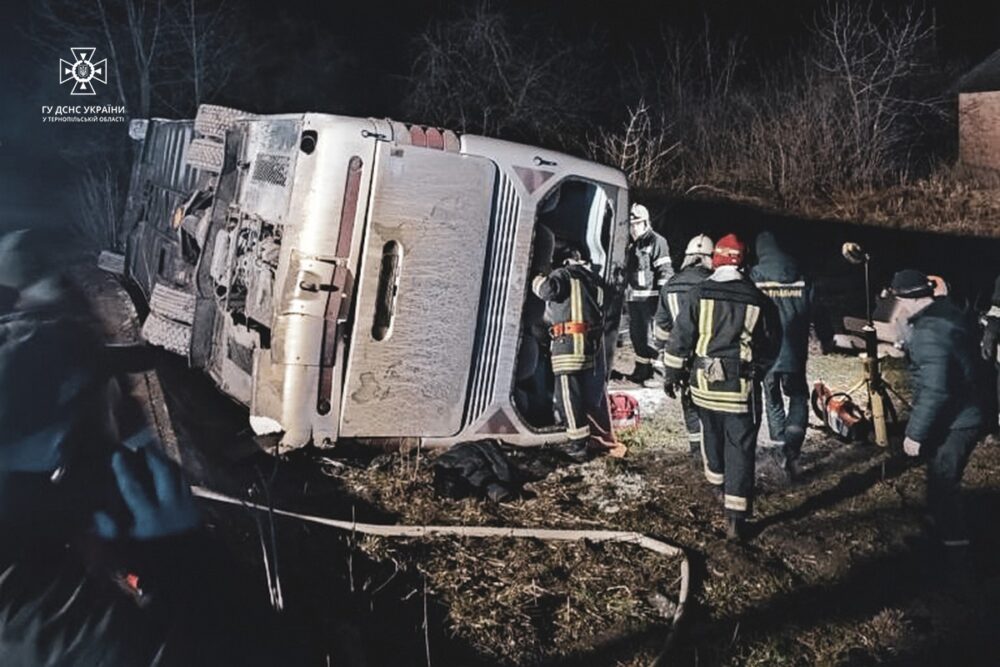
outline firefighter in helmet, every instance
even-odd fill
[[[653,329],[655,347],[660,350],[665,346],[681,309],[686,307],[688,294],[692,288],[707,278],[711,273],[714,244],[708,236],[700,234],[691,239],[686,247],[684,259],[680,271],[672,276],[661,289]],[[681,396],[681,403],[687,431],[692,462],[700,467],[701,459],[702,430],[697,410],[692,401],[690,391],[685,387]]]
[[[656,351],[650,341],[651,326],[657,309],[660,290],[672,274],[669,251],[666,239],[652,230],[648,209],[640,204],[633,204],[630,211],[630,231],[631,241],[626,250],[627,303],[630,336],[635,356],[635,367],[630,377],[633,382],[642,384],[654,377],[653,364],[656,357]]]
[[[935,282],[919,271],[910,269],[896,272],[889,292],[899,300],[895,316],[900,338],[898,344],[906,351],[911,363],[914,399],[905,433],[904,450],[908,456],[925,458],[927,465],[927,501],[936,535],[952,555],[963,553],[970,542],[960,501],[960,485],[965,466],[980,437],[984,423],[979,384],[976,329],[970,317],[947,296],[935,297]]]
[[[573,461],[584,461],[592,451],[619,457],[625,454],[625,446],[613,441],[606,390],[607,372],[603,342],[604,308],[606,295],[603,283],[580,248],[563,240],[553,243],[552,264],[557,267],[553,269],[541,263],[534,267],[536,274],[532,281],[532,292],[545,303],[545,319],[549,326],[552,371],[555,377],[554,402],[557,410],[565,425],[568,442],[562,450]]]
[[[773,303],[742,273],[746,247],[734,234],[720,238],[714,249],[711,275],[689,291],[685,306],[680,309],[663,353],[667,392],[675,392],[689,386],[693,403],[698,408],[703,433],[704,473],[714,492],[722,496],[727,524],[727,536],[731,539],[745,539],[745,522],[752,512],[755,467],[755,453],[760,413],[760,382],[775,359],[780,338],[780,323]]]

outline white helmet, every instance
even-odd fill
[[[630,235],[632,239],[637,239],[645,234],[650,228],[650,219],[648,209],[644,206],[634,202],[631,207],[629,220],[630,226]]]
[[[636,203],[632,203],[630,211],[630,223],[636,223],[642,221],[648,223],[650,220],[648,209],[643,205]]]
[[[714,243],[711,238],[704,234],[699,234],[691,239],[688,244],[685,251],[685,255],[700,255],[711,256],[714,251]]]
[[[711,238],[704,234],[699,234],[691,239],[686,248],[682,268],[687,268],[696,264],[701,264],[707,268],[711,268],[711,260],[714,250],[714,244]]]

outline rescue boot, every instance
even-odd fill
[[[598,456],[607,456],[611,458],[624,458],[629,450],[625,444],[612,438],[593,437],[589,440],[588,447],[588,452],[593,455]]]
[[[589,460],[590,454],[587,440],[575,440],[568,443],[561,444],[554,447],[555,451],[563,458],[573,463],[583,463]]]
[[[802,471],[801,465],[797,459],[787,459],[785,462],[783,467],[787,483],[792,484],[797,482],[801,479]]]
[[[632,382],[643,387],[646,381],[653,379],[654,375],[652,365],[648,363],[636,363],[635,367],[629,378]]]
[[[748,539],[747,523],[745,519],[731,516],[726,516],[726,536],[727,540],[744,542]]]

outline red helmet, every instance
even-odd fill
[[[715,246],[712,261],[713,268],[717,268],[725,265],[740,266],[743,262],[746,250],[745,244],[734,234],[729,234],[719,239]]]

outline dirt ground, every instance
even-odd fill
[[[330,516],[385,523],[513,526],[633,530],[683,546],[693,565],[693,599],[666,664],[719,665],[998,664],[1000,648],[991,631],[1000,617],[1000,540],[993,529],[1000,504],[1000,454],[992,440],[979,445],[966,472],[965,491],[975,539],[972,556],[957,578],[923,537],[924,470],[895,453],[867,444],[844,444],[813,424],[803,454],[805,474],[800,483],[786,485],[765,434],[760,443],[754,538],[745,545],[725,541],[721,509],[689,462],[678,406],[650,389],[633,389],[646,407],[641,428],[621,435],[631,448],[625,460],[598,459],[582,465],[555,464],[544,452],[513,456],[528,467],[539,464],[549,473],[526,486],[526,497],[510,503],[434,498],[432,458],[425,453],[362,455],[308,453],[280,462],[256,463],[258,477],[274,474],[284,482],[271,487],[278,504]],[[366,647],[368,664],[519,665],[647,665],[660,653],[678,591],[677,564],[626,545],[554,545],[528,540],[439,539],[427,542],[335,535],[326,529],[287,525],[278,520],[290,610],[330,629],[323,651],[342,656],[347,645]],[[258,552],[256,531],[243,514],[210,507],[219,534],[244,554]],[[812,358],[808,376],[844,388],[860,369],[854,357],[835,355]],[[262,564],[250,557],[246,566],[260,583]],[[894,382],[905,387],[905,374],[896,366],[889,373]]]
[[[692,565],[692,598],[666,665],[991,665],[1000,663],[1000,645],[993,632],[1000,618],[1000,541],[994,528],[1000,507],[1000,451],[991,439],[977,447],[965,476],[965,495],[973,532],[972,558],[965,564],[946,563],[923,536],[924,470],[891,448],[841,443],[813,422],[803,454],[805,476],[793,486],[785,483],[764,427],[758,451],[758,480],[753,539],[744,545],[725,541],[721,508],[690,463],[678,405],[653,388],[612,387],[637,394],[643,407],[642,426],[621,436],[631,447],[625,460],[598,459],[579,466],[559,463],[547,451],[512,453],[512,459],[535,477],[520,500],[503,503],[435,498],[433,490],[433,458],[425,452],[390,454],[356,450],[306,451],[279,460],[261,452],[245,427],[245,414],[175,358],[163,354],[156,369],[191,480],[241,497],[329,517],[381,523],[513,526],[636,531],[683,547]],[[552,544],[531,540],[437,539],[433,541],[374,539],[206,502],[204,508],[211,530],[233,553],[233,568],[244,573],[248,587],[266,597],[264,552],[283,589],[284,607],[280,620],[294,638],[311,646],[316,665],[645,665],[660,653],[678,597],[678,563],[626,545]],[[845,389],[860,371],[859,360],[848,355],[812,355],[808,376]],[[905,388],[905,371],[893,365],[888,377]],[[629,370],[627,346],[620,356],[620,370]]]

